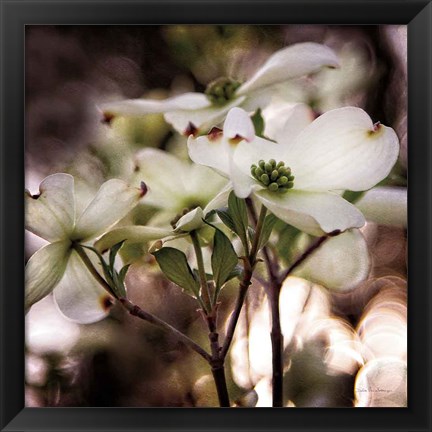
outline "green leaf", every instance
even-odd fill
[[[302,232],[296,228],[278,219],[274,229],[278,232],[279,237],[277,242],[276,247],[278,254],[285,263],[290,263],[299,251],[296,248],[296,243],[298,236],[302,234]]]
[[[168,247],[164,247],[153,253],[162,271],[167,278],[182,288],[194,297],[199,297],[199,283],[195,278],[191,269],[188,264],[186,256],[184,253],[174,248]]]
[[[219,217],[224,224],[232,231],[235,232],[235,228],[234,223],[229,212],[228,208],[220,208],[222,209],[217,209],[216,212]]]
[[[125,240],[124,240],[120,242],[111,247],[109,257],[109,265],[113,270],[114,266],[115,258],[119,250],[122,246]]]
[[[245,248],[247,247],[247,237],[248,221],[247,210],[245,200],[237,198],[238,197],[232,191],[229,196],[228,203],[228,209],[233,223],[234,231],[240,238]]]
[[[126,293],[125,294],[125,289],[122,283],[120,283],[118,274],[114,269],[113,276],[113,287],[112,287],[115,293],[120,297],[124,297]]]
[[[265,123],[260,108],[258,108],[251,118],[252,121],[254,126],[255,131],[255,135],[259,137],[263,137],[265,127]]]
[[[261,247],[263,247],[268,241],[272,231],[275,225],[278,220],[278,218],[272,214],[268,214],[265,219],[264,222],[261,233],[260,246]]]
[[[192,271],[196,280],[199,280],[199,273],[198,269],[194,268],[193,267]],[[212,281],[213,279],[213,275],[209,273],[205,273],[207,282],[208,281]]]
[[[236,265],[235,267],[230,273],[226,281],[227,282],[232,279],[235,278],[239,278],[242,276],[243,272],[243,267],[240,265]]]
[[[256,232],[254,228],[250,227],[248,227],[248,233],[250,241],[253,243]]]
[[[238,258],[230,241],[224,233],[216,228],[214,238],[214,246],[211,258],[211,262],[216,289],[217,293],[226,281],[227,281],[230,274],[234,269],[238,262]]]
[[[103,254],[100,254],[98,250],[92,247],[83,245],[81,246],[83,247],[90,250],[95,253],[98,257],[100,261],[105,278],[106,281],[111,288],[114,289],[113,277],[111,269],[105,261],[102,255]]]
[[[125,278],[128,270],[130,266],[130,264],[126,264],[120,271],[119,274],[119,278],[122,283],[124,283]]]

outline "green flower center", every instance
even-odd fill
[[[289,189],[293,188],[294,182],[293,183],[294,178],[289,167],[285,166],[285,162],[281,161],[277,163],[274,159],[271,159],[267,162],[261,159],[258,163],[251,166],[251,175],[261,184],[271,191],[276,192],[286,193]]]
[[[213,105],[224,105],[228,102],[234,98],[236,90],[240,87],[241,83],[230,78],[225,77],[221,77],[209,83],[204,93]]]

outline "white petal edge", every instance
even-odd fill
[[[242,95],[297,77],[310,74],[318,71],[323,67],[339,67],[339,62],[337,57],[332,49],[324,45],[309,42],[292,45],[284,48],[271,55],[267,61],[257,70],[255,74],[238,89],[237,94]]]
[[[368,277],[370,269],[370,261],[368,249],[365,239],[359,230],[349,230],[337,236],[330,238],[308,257],[301,266],[296,269],[295,274],[299,276],[321,285],[331,290],[343,292],[348,291],[354,288]]]
[[[54,300],[60,311],[64,316],[73,321],[84,324],[96,322],[106,317],[108,314],[113,300],[94,278],[86,267],[77,253],[72,250],[63,278],[54,290]],[[92,256],[91,259],[97,261]]]
[[[204,94],[198,93],[186,93],[184,94],[163,100],[141,99],[134,99],[111,102],[99,105],[99,108],[103,111],[105,115],[124,116],[140,116],[153,113],[164,113],[174,110],[185,109],[190,110],[206,108],[210,106],[210,102]]]
[[[399,141],[395,132],[390,128],[383,125],[375,126],[366,112],[359,108],[351,107],[345,107],[327,112],[318,118],[299,134],[292,144],[285,146],[284,154],[285,162],[290,166],[295,177],[294,188],[319,191],[328,190],[345,190],[360,191],[369,189],[385,178],[390,172],[397,160],[399,152]]]
[[[203,221],[204,215],[203,210],[199,207],[197,207],[180,218],[176,224],[175,229],[176,232],[189,232],[197,229],[203,226],[204,222]]]
[[[289,224],[309,234],[318,236],[333,232],[337,230],[344,231],[351,228],[359,228],[363,226],[365,222],[364,216],[357,208],[336,194],[299,191],[293,190],[283,194],[266,190],[256,191],[255,195],[273,214]]]
[[[232,183],[228,182],[220,191],[206,206],[203,210],[204,215],[205,215],[211,211],[218,208],[227,206],[229,195],[233,189]]]
[[[224,124],[223,130],[224,136],[230,139],[234,138],[239,137],[246,139],[246,141],[252,141],[255,136],[255,132],[253,123],[251,119],[247,113],[242,108],[234,107],[229,111]]]
[[[164,117],[167,123],[171,124],[174,129],[181,134],[188,135],[191,133],[191,126],[201,132],[208,132],[212,126],[217,126],[222,122],[229,110],[233,107],[241,105],[244,101],[246,97],[240,97],[221,107],[219,106],[211,106],[199,109],[183,109],[170,111],[165,113]]]
[[[149,241],[161,239],[170,235],[172,235],[172,230],[155,227],[141,226],[124,226],[126,227],[115,228],[103,236],[97,241],[95,242],[94,246],[99,252],[103,253],[116,244],[122,241],[126,241],[126,243],[146,243]]]
[[[265,128],[264,135],[268,138],[273,139],[281,145],[292,143],[297,136],[315,119],[314,113],[310,107],[304,104],[276,103],[270,105],[263,111],[263,115],[265,122]]]
[[[128,186],[124,181],[117,179],[113,179],[106,182],[102,185],[94,198],[87,207],[77,221],[73,237],[82,241],[94,238],[106,231],[113,225],[128,214],[138,203],[144,192],[137,188]]]
[[[51,242],[68,238],[72,232],[74,227],[75,213],[74,188],[74,179],[70,174],[58,173],[46,177],[40,184],[40,194],[32,196],[27,190],[25,193],[25,227],[33,233]]]
[[[189,136],[187,144],[189,156],[193,162],[212,168],[224,176],[229,178],[229,161],[231,156],[230,152],[232,151],[222,134],[218,137],[204,136],[196,138]]]
[[[393,226],[406,227],[407,225],[407,189],[404,187],[400,187],[381,186],[372,189],[366,192],[354,205],[363,213],[367,220],[380,224]]]
[[[50,294],[55,287],[60,281],[64,274],[70,253],[70,241],[61,241],[49,244],[43,247],[33,254],[27,263],[25,270],[25,309],[27,310],[35,303]]]

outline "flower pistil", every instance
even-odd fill
[[[290,167],[285,166],[285,162],[281,161],[277,163],[275,159],[271,159],[267,162],[261,160],[256,164],[251,165],[251,174],[259,183],[273,192],[277,192],[286,193],[289,189],[293,188],[294,182],[294,177],[292,174]]]

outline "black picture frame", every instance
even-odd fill
[[[425,0],[329,1],[325,0],[269,1],[138,1],[98,0],[88,1],[0,0],[1,30],[1,233],[0,275],[1,279],[0,317],[1,321],[1,414],[0,423],[2,431],[157,431],[410,431],[431,431],[431,300],[431,161],[431,78],[432,4]],[[408,24],[409,88],[408,134],[409,140],[409,236],[409,315],[409,408],[385,408],[348,410],[336,409],[234,409],[190,409],[114,408],[24,408],[24,319],[23,304],[24,270],[24,218],[22,194],[24,187],[24,27],[28,24],[171,24],[176,23],[295,24],[299,23],[342,24]]]

